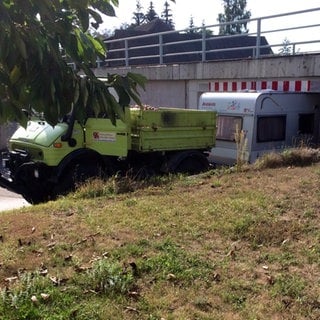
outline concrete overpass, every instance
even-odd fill
[[[317,54],[307,54],[284,56],[275,56],[256,59],[246,59],[230,61],[222,61],[191,63],[184,64],[162,65],[113,68],[108,68],[102,67],[95,69],[95,74],[99,77],[106,77],[108,73],[126,74],[128,72],[134,72],[144,75],[148,80],[145,91],[141,91],[141,99],[142,103],[154,106],[174,107],[185,108],[197,108],[199,95],[206,91],[236,91],[242,89],[259,89],[264,83],[264,89],[274,89],[273,84],[278,84],[277,90],[292,90],[320,92],[320,53]]]

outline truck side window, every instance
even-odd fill
[[[282,115],[280,116],[266,116],[258,117],[257,128],[257,142],[263,142],[280,141],[285,140],[286,126],[286,116]]]
[[[236,116],[232,116],[218,115],[217,120],[217,128],[216,139],[218,140],[235,141],[235,137],[236,129],[237,127],[240,131],[242,128],[242,117]]]
[[[312,113],[310,114],[299,114],[299,129],[298,127],[299,134],[313,134],[314,132],[314,114]]]

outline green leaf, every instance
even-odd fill
[[[104,0],[93,0],[91,4],[93,8],[97,9],[97,10],[106,15],[109,16],[113,17],[116,16],[114,8],[110,3]],[[112,3],[117,6],[118,6],[118,1],[115,1],[113,0]]]
[[[91,16],[95,21],[95,22],[99,24],[103,23],[103,20],[101,16],[98,12],[93,10],[89,8],[88,11]]]
[[[26,46],[26,45],[22,38],[18,37],[17,36],[16,43],[16,44],[22,57],[26,60],[28,57]]]
[[[80,9],[78,12],[79,19],[81,24],[84,31],[87,31],[89,27],[89,14],[87,10]]]
[[[56,94],[56,90],[55,86],[54,81],[51,81],[50,83],[50,87],[51,97],[53,104],[56,100],[56,96],[55,98]]]
[[[10,82],[13,84],[15,84],[19,79],[21,75],[21,71],[19,67],[16,64],[12,70],[11,69],[10,76]]]
[[[147,82],[147,78],[144,76],[140,74],[129,72],[128,72],[127,76],[132,79],[141,87],[145,90],[145,83]]]
[[[87,87],[87,80],[85,78],[81,78],[80,81],[80,86],[81,90],[80,90],[82,97],[82,103],[85,108],[86,106],[88,101],[89,93]]]
[[[105,57],[105,55],[106,51],[104,42],[98,38],[94,38],[93,36],[89,35],[88,36],[88,37],[94,47],[96,52],[101,56],[99,57]]]
[[[74,89],[74,96],[73,103],[76,104],[77,104],[79,99],[80,93],[79,83],[76,83]]]
[[[106,98],[108,102],[108,103],[112,108],[112,109],[120,118],[120,119],[124,121],[125,117],[124,112],[124,108],[117,102],[115,98],[110,92],[106,92]]]

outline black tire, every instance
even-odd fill
[[[52,192],[53,188],[52,187],[50,191],[49,188],[45,187],[41,185],[42,186],[35,186],[29,185],[28,190],[24,191],[22,194],[23,198],[27,201],[32,204],[38,204],[46,202],[50,200],[54,200],[55,198],[54,194]]]
[[[46,202],[50,200],[49,196],[39,196],[38,194],[26,193],[22,195],[25,200],[31,204],[35,205],[38,204]]]
[[[82,162],[78,162],[70,165],[66,168],[60,177],[59,181],[57,185],[54,189],[54,194],[57,196],[66,194],[75,190],[78,185],[85,182],[87,180],[93,178],[104,177],[103,167],[99,162],[93,163],[95,162],[86,163]]]
[[[52,184],[48,182],[45,178],[45,174],[44,173],[43,178],[39,179],[35,179],[34,174],[34,169],[36,168],[33,163],[26,163],[21,165],[17,171],[15,177],[15,182],[19,187],[19,193],[23,196],[25,200],[32,204],[37,204],[41,203],[46,202],[54,198],[52,194],[53,188]]]
[[[193,154],[189,156],[181,160],[181,161],[177,166],[175,172],[178,173],[193,174],[197,174],[205,171],[209,169],[209,163],[207,159],[203,156],[201,155]]]

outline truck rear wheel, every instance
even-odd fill
[[[194,150],[185,151],[176,153],[171,156],[165,163],[162,167],[162,171],[167,172],[176,173],[197,174],[204,171],[208,170],[209,164],[207,157],[200,151]]]
[[[206,158],[191,156],[182,160],[177,167],[175,171],[175,172],[180,173],[197,174],[204,171],[208,170],[209,166],[208,160]]]

